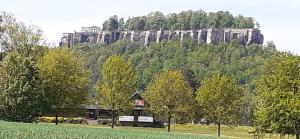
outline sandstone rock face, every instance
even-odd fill
[[[157,33],[152,31],[145,31],[144,33],[145,35],[144,47],[145,46],[149,45],[151,42],[156,42],[157,36],[156,38]]]
[[[198,44],[206,43],[207,34],[207,30],[198,30],[197,40]]]
[[[61,39],[60,46],[64,46],[73,47],[73,45],[80,43],[88,43],[93,44],[98,43],[107,44],[111,44],[120,40],[128,40],[132,42],[142,44],[145,46],[149,45],[151,43],[159,43],[163,41],[169,41],[174,39],[178,39],[182,42],[185,39],[192,39],[198,42],[198,44],[206,43],[215,45],[219,43],[223,42],[227,43],[233,40],[235,40],[246,46],[253,43],[258,44],[263,44],[264,38],[259,29],[231,29],[233,28],[225,29],[216,29],[212,28],[210,29],[205,29],[194,31],[196,30],[179,30],[173,31],[169,30],[149,31],[118,31],[110,32],[106,31],[94,32],[83,32],[67,33],[63,33]]]

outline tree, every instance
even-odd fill
[[[95,86],[95,87],[98,94],[99,101],[101,105],[111,110],[112,112],[112,123],[111,127],[114,128],[115,120],[115,118],[121,110],[127,110],[131,103],[127,101],[129,98],[136,90],[137,85],[135,72],[132,67],[131,62],[126,61],[125,59],[120,56],[114,55],[113,55],[106,60],[103,66],[101,76],[102,74],[102,80],[97,82],[99,83]]]
[[[192,14],[190,21],[190,29],[197,30],[197,29],[201,29],[206,27],[207,17],[207,13],[205,11],[201,10],[197,11],[194,11]]]
[[[39,27],[32,25],[26,26],[25,24],[21,22],[17,22],[15,18],[12,14],[4,12],[0,12],[1,21],[0,34],[0,54],[1,58],[3,54],[2,52],[4,52],[17,51],[18,53],[27,57],[32,54],[33,49],[41,43],[42,32],[43,31],[39,29]]]
[[[179,24],[177,22],[177,14],[176,13],[172,13],[168,15],[167,14],[166,21],[166,28],[169,30],[175,30],[179,29]]]
[[[240,88],[234,80],[228,76],[217,74],[215,74],[211,76],[213,77],[206,77],[197,91],[197,95],[196,99],[200,105],[203,111],[204,115],[205,118],[217,124],[218,126],[218,136],[220,136],[220,125],[223,124],[231,124],[239,107],[241,101],[242,95],[241,89]]]
[[[186,81],[187,81],[193,92],[195,92],[199,86],[199,81],[196,79],[194,71],[189,68],[191,67],[183,67],[182,72],[184,76]]]
[[[167,118],[168,120],[168,132],[170,132],[171,117],[172,118],[173,117],[178,119],[183,118],[187,118],[193,116],[193,111],[192,109],[194,105],[194,101],[192,97],[192,91],[188,84],[184,79],[184,75],[179,71],[163,71],[163,72],[155,76],[150,84],[147,89],[144,95],[146,102],[149,106],[148,109],[153,113],[161,118]]]
[[[134,23],[134,30],[143,31],[145,27],[147,20],[146,16],[142,16],[138,18],[137,22]]]
[[[108,20],[105,20],[102,25],[102,29],[103,31],[107,31],[108,29],[108,25],[109,27],[108,22]]]
[[[63,110],[67,110],[68,112],[72,112],[76,108],[78,109],[79,105],[83,103],[86,99],[88,89],[87,87],[88,79],[87,81],[88,75],[88,71],[85,69],[83,60],[77,56],[72,53],[68,49],[64,48],[59,48],[57,49],[53,49],[46,53],[38,60],[37,64],[39,72],[39,76],[42,80],[42,88],[45,94],[43,102],[44,108],[46,114],[55,114],[56,118],[56,124],[58,124],[58,118],[59,111]]]
[[[178,22],[181,30],[189,30],[190,28],[190,22],[192,15],[192,11],[190,10],[188,11],[184,11],[179,13],[177,17],[178,17]]]
[[[40,80],[38,77],[36,65],[36,60],[43,51],[45,47],[39,46],[41,39],[42,31],[36,26],[31,25],[27,26],[21,22],[17,22],[14,16],[10,13],[0,12],[0,70],[1,74],[0,89],[0,96],[1,102],[0,107],[1,111],[0,114],[5,120],[20,121],[31,122],[36,114],[40,111],[40,107],[41,105],[40,101],[42,94],[40,86]]]
[[[218,11],[216,14],[217,18],[218,28],[232,28],[234,24],[234,17],[227,11],[223,12],[225,11]]]
[[[130,20],[128,21],[129,23],[128,22],[128,27],[130,30],[139,31],[143,31],[145,27],[146,22],[147,20],[145,16],[140,16],[142,17],[134,17]]]
[[[151,12],[149,15],[148,13],[146,25],[145,26],[147,30],[156,30],[163,29],[165,25],[165,17],[163,13],[159,11],[155,11],[157,12]]]
[[[118,22],[118,28],[120,31],[124,30],[125,23],[124,18],[120,18]]]
[[[20,54],[15,52],[10,52],[0,64],[0,117],[6,120],[19,121],[29,122],[33,121],[35,116],[40,110],[40,106],[42,105],[40,100],[43,95],[40,86],[40,81],[38,77],[38,72],[35,64],[36,62],[33,57],[25,57]]]
[[[253,28],[254,26],[254,22],[252,17],[245,17],[242,15],[237,15],[239,16],[235,17],[234,27],[237,28]]]
[[[119,23],[118,17],[119,16],[116,15],[112,16],[107,20],[103,23],[103,27],[102,28],[103,30],[112,31],[116,31],[118,29],[119,25],[118,21]]]
[[[288,55],[278,55],[278,56],[271,58],[265,65],[263,74],[257,82],[256,84],[257,96],[257,107],[255,115],[255,123],[258,130],[264,132],[273,132],[283,134],[292,134],[296,135],[296,139],[300,138],[300,102],[300,59],[298,56]]]

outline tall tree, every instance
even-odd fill
[[[112,31],[116,31],[117,30],[119,26],[119,22],[118,17],[117,15],[113,15],[115,16],[111,16],[108,20],[106,20],[103,24],[102,30]]]
[[[177,21],[177,14],[176,13],[172,13],[168,15],[167,14],[166,21],[166,28],[169,30],[175,30],[179,29],[179,25]]]
[[[189,30],[190,28],[190,22],[192,15],[192,10],[188,10],[190,11],[184,11],[179,13],[177,17],[178,17],[178,22],[181,30]]]
[[[182,72],[184,76],[186,81],[187,81],[193,92],[197,92],[196,91],[199,86],[199,81],[196,79],[194,71],[189,68],[191,67],[183,67]]]
[[[179,119],[181,117],[187,118],[193,116],[193,111],[192,109],[195,103],[192,97],[192,91],[188,84],[184,79],[185,79],[183,74],[179,71],[163,71],[163,72],[155,76],[150,84],[147,89],[144,96],[145,99],[147,104],[149,105],[148,109],[157,116],[161,118],[167,118],[168,120],[168,132],[170,132],[170,128],[171,120],[172,117]]]
[[[17,51],[18,53],[27,57],[28,56],[32,53],[33,47],[37,46],[41,43],[42,31],[37,26],[33,25],[26,26],[23,22],[18,22],[12,14],[5,12],[0,12],[1,21],[0,40],[0,50],[2,54],[2,51],[8,52],[11,51]]]
[[[203,111],[204,115],[205,118],[217,124],[218,126],[218,131],[217,129],[218,136],[220,136],[220,132],[221,124],[231,124],[233,121],[240,104],[242,96],[242,93],[240,88],[234,80],[228,76],[217,74],[215,74],[211,76],[213,77],[206,77],[197,91],[197,95],[196,99],[200,105]]]
[[[88,79],[87,81],[88,75],[88,71],[85,69],[83,60],[77,56],[70,52],[70,50],[63,48],[53,49],[46,53],[39,59],[37,64],[39,71],[39,76],[42,80],[42,88],[45,93],[43,102],[45,107],[46,113],[51,114],[56,114],[56,124],[58,124],[57,118],[60,110],[74,110],[74,108],[78,108],[80,104],[84,103],[86,99],[88,89],[87,87]]]
[[[258,81],[256,85],[258,98],[257,103],[257,109],[255,115],[256,125],[259,131],[266,131],[278,133],[283,134],[295,134],[297,139],[299,139],[300,133],[300,69],[300,59],[298,56],[286,55],[280,55],[270,59],[264,68],[264,73]]]
[[[237,28],[253,28],[254,26],[254,21],[252,17],[245,17],[242,15],[237,15],[239,16],[235,17],[234,27]]]
[[[120,18],[118,22],[118,30],[122,31],[123,29],[124,31],[125,23],[124,18]]]
[[[219,11],[216,13],[218,25],[218,28],[232,28],[234,24],[234,17],[227,11]]]
[[[205,11],[201,10],[197,11],[194,11],[192,14],[190,21],[190,29],[197,30],[197,29],[201,29],[206,27],[207,17],[207,13]]]
[[[40,100],[43,95],[40,86],[40,81],[38,75],[37,69],[35,65],[36,61],[31,57],[25,57],[20,54],[15,52],[10,52],[4,59],[0,64],[0,117],[6,120],[19,121],[31,122],[34,118],[37,113],[40,112],[40,106],[42,105]]]
[[[155,11],[157,12],[151,12],[149,15],[148,13],[147,20],[145,27],[148,30],[155,30],[164,29],[165,25],[165,17],[163,13],[159,11]]]
[[[135,72],[132,67],[131,62],[126,61],[125,59],[120,56],[115,55],[110,57],[105,61],[105,62],[103,66],[101,74],[102,76],[102,80],[97,82],[99,83],[95,86],[95,87],[98,94],[99,101],[102,106],[109,108],[112,112],[112,122],[111,127],[114,128],[115,122],[115,118],[121,110],[126,110],[131,103],[127,101],[129,98],[136,90],[137,85]]]
[[[145,16],[140,16],[142,17],[134,17],[130,19],[127,20],[126,23],[129,30],[139,31],[143,31],[145,27],[146,22],[147,20]]]

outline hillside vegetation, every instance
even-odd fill
[[[201,82],[205,76],[209,76],[215,73],[219,73],[229,75],[238,81],[238,84],[244,86],[245,92],[249,96],[245,103],[245,112],[242,112],[241,120],[245,123],[250,124],[251,114],[253,104],[252,99],[254,87],[253,81],[260,76],[263,65],[269,57],[280,53],[276,49],[273,43],[269,43],[266,46],[256,45],[255,44],[245,47],[234,42],[226,44],[221,44],[214,46],[205,44],[199,45],[190,40],[186,40],[181,46],[179,42],[173,41],[160,44],[152,44],[148,47],[140,46],[130,42],[120,41],[111,45],[100,45],[92,46],[85,44],[77,46],[72,49],[75,53],[84,57],[87,61],[87,66],[91,71],[90,89],[91,95],[94,95],[93,90],[93,86],[98,79],[102,80],[100,75],[102,66],[104,62],[109,56],[117,54],[129,59],[132,63],[137,73],[138,87],[139,90],[145,90],[152,78],[163,70],[182,70],[186,79],[194,91],[201,85]]]

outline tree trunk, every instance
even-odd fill
[[[56,113],[55,118],[55,122],[57,126],[58,124],[58,113]]]
[[[169,112],[168,119],[168,132],[170,132],[171,120],[171,114]]]
[[[3,56],[2,47],[0,47],[0,61],[4,60],[3,59]]]
[[[112,112],[112,120],[111,127],[113,130],[115,121],[114,109]]]
[[[296,123],[296,127],[295,125],[296,129],[296,139],[300,139],[300,123],[299,119]]]
[[[219,138],[220,136],[221,124],[219,120],[218,123],[218,127],[217,132]]]

